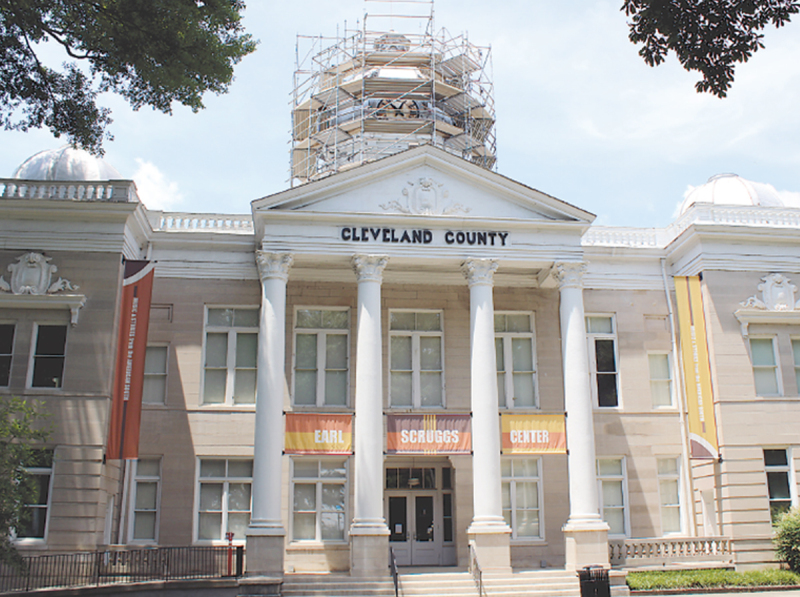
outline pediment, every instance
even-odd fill
[[[320,214],[357,214],[415,216],[469,219],[506,219],[589,224],[595,218],[593,214],[498,174],[484,169],[432,146],[423,146],[320,179],[252,202],[254,215],[268,218],[270,212],[308,212]]]

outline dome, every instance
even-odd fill
[[[52,181],[93,181],[123,179],[122,175],[114,168],[102,159],[94,156],[84,150],[74,148],[70,146],[64,146],[58,149],[42,151],[25,160],[15,171],[11,178],[29,180]]]
[[[719,174],[711,177],[704,185],[688,188],[679,212],[682,214],[695,204],[707,204],[733,206],[783,207],[784,203],[772,185],[749,181],[735,174]]]

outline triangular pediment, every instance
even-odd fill
[[[253,206],[254,215],[264,217],[275,212],[308,212],[322,214],[363,214],[490,219],[494,218],[552,222],[591,223],[594,215],[553,197],[498,174],[487,170],[432,146],[426,145],[331,175],[325,178],[254,201]]]

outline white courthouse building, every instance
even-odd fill
[[[38,399],[52,415],[54,429],[38,474],[42,489],[32,525],[16,539],[24,550],[38,553],[99,549],[112,544],[173,546],[226,544],[226,532],[246,546],[248,572],[350,571],[353,575],[383,574],[392,548],[399,565],[467,567],[472,547],[484,569],[577,568],[590,564],[623,566],[710,561],[746,568],[773,564],[771,517],[797,503],[800,450],[800,210],[784,206],[772,187],[729,175],[715,176],[688,195],[676,220],[665,229],[594,226],[592,213],[495,172],[491,84],[482,71],[487,52],[460,38],[373,33],[365,29],[325,46],[328,58],[294,94],[291,186],[285,191],[252,201],[252,214],[193,214],[150,211],[138,200],[135,184],[101,161],[69,148],[37,153],[0,185],[0,393]],[[105,459],[119,319],[123,259],[155,261],[138,459],[129,462],[121,479],[120,460]]]

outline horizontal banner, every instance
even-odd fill
[[[518,415],[514,414],[501,414],[502,443],[502,454],[525,454],[558,453],[563,454],[567,453],[565,415],[537,414]]]
[[[389,414],[387,418],[387,454],[425,454],[430,455],[469,454],[471,450],[471,415],[437,414],[422,415],[418,414]]]
[[[352,414],[320,414],[286,413],[285,442],[285,454],[304,454],[347,455],[352,454]]]

